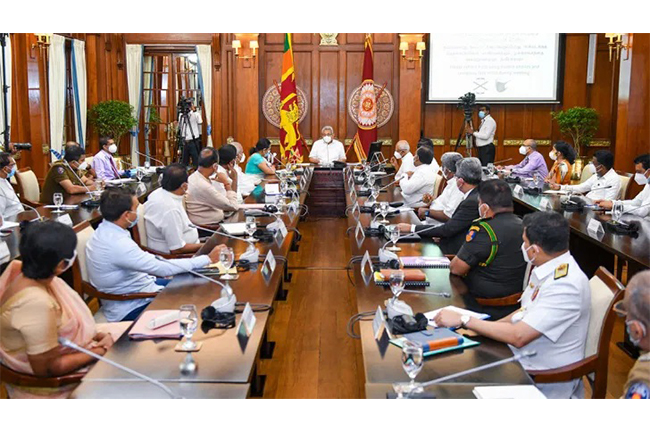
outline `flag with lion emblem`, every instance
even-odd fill
[[[280,109],[280,137],[281,157],[283,162],[302,162],[305,145],[304,140],[299,130],[299,120],[300,116],[296,86],[292,45],[290,33],[286,33],[285,36],[280,95],[281,102]]]

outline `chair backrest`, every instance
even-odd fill
[[[582,183],[589,179],[594,174],[590,169],[590,165],[586,163],[582,170],[580,179],[580,183]]]
[[[436,174],[435,181],[432,194],[434,199],[438,197],[439,196],[442,189],[443,179],[443,178],[440,174]]]
[[[137,210],[138,217],[138,221],[135,227],[133,227],[133,237],[136,243],[143,247],[147,248],[147,239],[146,224],[144,216],[144,212],[145,208],[143,204],[139,204]]]
[[[86,373],[74,372],[63,376],[53,377],[38,377],[16,371],[0,363],[0,377],[4,383],[11,385],[17,386],[41,388],[58,388],[72,384],[79,383]]]
[[[76,249],[77,253],[77,258],[76,262],[78,263],[80,272],[81,279],[86,282],[89,282],[86,257],[86,245],[94,234],[94,230],[88,222],[84,222],[75,228],[77,236],[77,245]]]
[[[620,187],[618,197],[619,200],[625,200],[626,198],[630,183],[630,179],[632,178],[632,175],[627,173],[617,171],[618,176],[619,174],[620,183]]]
[[[37,177],[30,167],[26,167],[19,170],[16,174],[17,183],[18,185],[21,198],[37,204],[40,199],[40,186]]]

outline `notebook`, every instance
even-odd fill
[[[452,310],[459,314],[463,315],[467,315],[473,318],[476,318],[481,320],[485,320],[491,317],[487,314],[479,313],[453,306],[448,306],[443,308],[445,309]],[[429,321],[430,326],[437,326],[433,319],[442,309],[437,309],[423,314],[426,316]]]
[[[437,328],[406,334],[401,337],[389,341],[396,346],[401,348],[405,340],[408,340],[419,344],[423,346],[423,356],[430,356],[451,351],[463,349],[479,345],[480,343],[458,334],[447,328]],[[450,344],[443,344],[448,341]]]
[[[152,339],[177,339],[181,338],[180,324],[177,320],[160,327],[151,330],[149,326],[152,320],[169,314],[176,310],[148,310],[143,312],[128,334],[130,338],[135,340]]]
[[[409,256],[404,257],[400,257],[401,262],[404,268],[417,268],[440,269],[445,269],[449,268],[450,264],[449,258],[445,257],[429,257]]]
[[[403,269],[405,277],[405,287],[428,287],[429,283],[426,279],[426,274],[418,269]],[[390,269],[382,269],[382,270],[374,272],[374,280],[377,285],[381,287],[389,287],[390,285],[389,281],[390,275],[394,270]]]
[[[472,392],[479,399],[546,399],[546,397],[538,388],[533,385],[514,385],[512,386],[487,386],[475,387]]]
[[[239,223],[222,223],[220,226],[221,228],[226,234],[236,236],[240,236],[246,233],[246,222],[241,222]]]

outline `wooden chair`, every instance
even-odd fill
[[[85,374],[85,373],[76,372],[61,376],[55,377],[40,377],[18,372],[0,363],[0,377],[3,383],[15,386],[45,388],[59,388],[68,385],[80,383]]]
[[[435,181],[432,193],[434,200],[439,196],[442,190],[443,181],[443,177],[441,175],[437,174],[436,173],[435,180]]]
[[[587,376],[593,390],[592,398],[606,398],[609,347],[615,319],[614,304],[623,298],[624,286],[608,271],[604,267],[600,267],[590,281],[591,297],[591,305],[590,318],[585,349],[585,358],[572,364],[559,368],[544,370],[528,371],[536,383],[546,383],[565,382]]]
[[[137,209],[138,219],[138,223],[132,229],[133,240],[136,242],[141,249],[152,254],[160,256],[167,259],[184,258],[189,258],[193,257],[193,254],[178,254],[164,253],[148,248],[147,244],[146,223],[144,216],[144,204],[139,204]]]
[[[618,195],[618,200],[626,200],[630,184],[630,181],[633,175],[628,173],[617,171],[620,181],[620,187]]]
[[[18,189],[18,193],[22,202],[33,207],[38,207],[43,205],[39,202],[40,198],[40,186],[37,177],[30,167],[26,167],[17,171],[15,176],[16,178]]]
[[[589,179],[589,178],[593,176],[594,173],[590,170],[589,164],[585,164],[583,168],[581,173],[580,182],[578,183],[582,183]]]

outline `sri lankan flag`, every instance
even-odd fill
[[[280,139],[281,155],[282,161],[302,162],[305,145],[302,135],[300,134],[298,122],[300,115],[298,106],[298,102],[295,79],[293,52],[290,33],[286,33],[285,35],[280,94],[281,98],[281,102],[280,115],[281,119],[280,128]]]
[[[365,39],[364,50],[364,56],[362,78],[358,116],[358,129],[357,136],[365,153],[367,154],[371,143],[377,140],[377,117],[376,96],[374,84],[373,50],[372,49],[371,35],[367,34]]]

